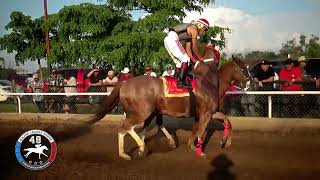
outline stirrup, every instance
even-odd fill
[[[177,87],[180,88],[185,88],[189,89],[193,87],[189,84],[183,83],[185,82],[179,82],[178,80],[177,85]]]

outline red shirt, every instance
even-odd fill
[[[295,79],[294,80],[300,79],[301,81],[302,76],[301,72],[297,67],[293,67],[290,71],[284,68],[280,70],[279,76],[280,80],[287,81]],[[285,84],[281,86],[281,90],[286,91],[298,91],[303,90],[301,85],[296,83],[291,84],[293,85],[285,85]]]
[[[242,89],[234,85],[230,85],[232,86],[228,87],[227,91],[232,91],[230,92],[235,91],[239,91]],[[238,94],[226,94],[225,97],[228,98],[238,98],[241,96]]]
[[[125,74],[121,73],[119,77],[119,81],[122,82],[120,81],[125,81],[129,79],[134,77],[132,73]]]

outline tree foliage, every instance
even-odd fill
[[[314,35],[312,35],[310,36],[307,42],[307,37],[308,36],[302,35],[298,38],[300,39],[292,39],[283,44],[281,50],[280,48],[279,56],[283,58],[283,57],[287,57],[287,56],[289,53],[292,58],[298,58],[299,56],[314,57],[320,57],[320,44],[319,37]]]
[[[5,50],[10,53],[16,52],[15,59],[17,63],[22,63],[26,60],[30,59],[31,60],[37,60],[43,58],[45,55],[45,39],[44,32],[42,28],[44,23],[42,19],[38,19],[32,20],[30,16],[26,16],[21,12],[12,12],[10,17],[10,21],[7,25],[5,29],[13,31],[9,34],[3,36],[5,37],[0,38],[0,50]]]

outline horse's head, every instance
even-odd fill
[[[246,64],[239,59],[235,57],[232,57],[232,61],[223,65],[219,68],[219,78],[222,82],[223,83],[227,85],[225,86],[229,86],[233,80],[239,81],[241,84],[241,88],[243,89],[247,89],[250,84],[251,81],[253,81],[253,78],[252,78],[248,69],[248,65],[247,67]]]
[[[241,88],[247,90],[252,82],[253,82],[253,78],[250,73],[249,68],[248,64],[247,66],[243,61],[242,62],[239,58],[232,56],[232,60],[234,65],[235,70],[232,71],[233,76],[233,80],[237,80],[240,81],[241,85]]]

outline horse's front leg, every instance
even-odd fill
[[[196,138],[196,134],[199,128],[199,122],[195,121],[192,128],[192,133],[188,141],[188,146],[192,152],[193,151],[195,150],[194,142]]]
[[[207,126],[209,121],[210,121],[211,117],[211,116],[210,112],[202,112],[204,113],[200,113],[199,120],[198,128],[199,128],[197,132],[196,133],[197,141],[195,151],[198,156],[205,157],[205,153],[204,155],[202,147],[203,145],[203,140],[202,140],[206,131]]]
[[[230,121],[222,112],[218,112],[212,115],[212,119],[218,119],[223,121],[224,130],[223,137],[220,142],[221,149],[222,148],[229,147],[231,145],[232,137],[231,139],[232,131],[232,126]]]

